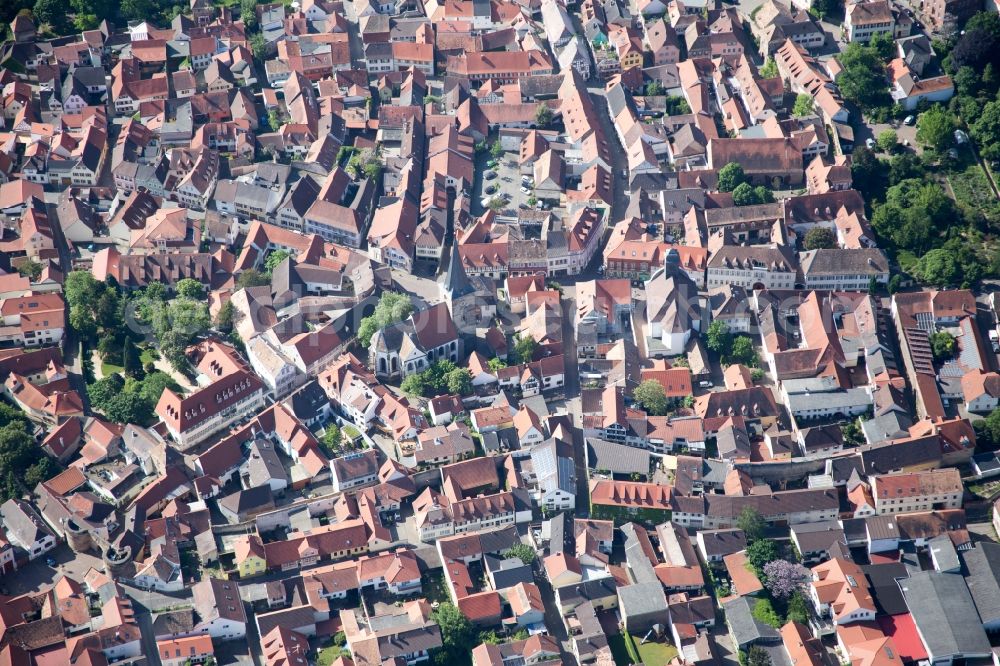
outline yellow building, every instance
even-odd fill
[[[239,536],[234,548],[236,566],[241,580],[265,573],[267,567],[263,545],[258,535]]]

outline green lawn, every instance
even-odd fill
[[[115,374],[124,372],[124,367],[122,366],[107,362],[102,360],[102,372],[105,377]]]
[[[342,653],[342,648],[332,644],[318,651],[317,660],[317,666],[330,666]]]
[[[633,639],[642,661],[645,666],[666,666],[678,653],[677,648],[668,643],[651,641],[644,644],[640,644],[641,638],[633,636]]]

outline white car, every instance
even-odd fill
[[[869,138],[865,140],[866,147],[870,150],[874,150],[876,143],[874,139],[873,138]]]
[[[531,194],[531,190],[527,187],[523,186],[520,189],[523,194],[529,195]]]

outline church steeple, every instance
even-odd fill
[[[468,294],[474,293],[474,288],[469,280],[462,264],[458,251],[458,244],[457,239],[452,243],[451,256],[449,266],[443,280],[442,289],[446,298],[451,301]]]

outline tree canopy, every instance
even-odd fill
[[[407,295],[393,292],[385,292],[381,296],[373,314],[368,317],[363,318],[358,330],[358,343],[366,349],[371,343],[371,339],[375,332],[407,318],[414,310],[413,303]]]
[[[806,250],[825,249],[831,249],[837,247],[836,235],[830,228],[816,226],[809,230],[806,234],[804,240],[804,246]]]
[[[804,117],[812,115],[814,113],[813,106],[813,97],[807,94],[801,93],[796,96],[792,112],[796,117]]]
[[[528,363],[532,361],[538,348],[538,343],[531,335],[518,335],[514,340],[514,346],[513,350],[515,359],[520,363]]]
[[[734,162],[725,164],[719,171],[717,188],[722,192],[732,192],[740,185],[747,182],[744,171],[741,165]]]
[[[654,380],[645,380],[636,387],[633,392],[633,398],[649,415],[656,416],[661,416],[666,415],[669,408],[669,401],[661,384]]]
[[[719,355],[723,355],[731,348],[733,337],[727,324],[721,320],[713,320],[709,326],[706,333],[706,345],[709,350]]]
[[[763,185],[754,187],[747,182],[743,182],[736,187],[732,192],[734,205],[739,206],[756,205],[774,202],[774,197],[772,191]]]
[[[862,44],[858,42],[850,42],[840,55],[840,60],[843,70],[837,80],[843,98],[858,105],[863,111],[868,112],[881,107],[888,107],[891,101],[885,81],[884,71],[885,63],[877,46]]]
[[[916,137],[919,142],[929,148],[941,152],[947,150],[954,143],[954,131],[957,125],[957,121],[953,114],[942,107],[935,106],[922,113],[917,120],[917,130]]]

